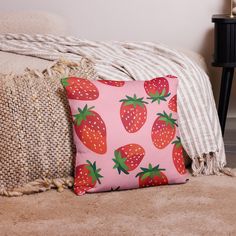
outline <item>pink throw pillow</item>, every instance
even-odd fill
[[[149,81],[113,81],[105,80],[92,81],[82,78],[71,77],[62,79],[62,83],[65,88],[73,119],[74,141],[77,149],[74,190],[77,195],[82,195],[88,192],[97,192],[115,190],[128,189],[186,182],[187,176],[183,156],[183,150],[179,136],[177,121],[177,89],[178,79],[174,76],[167,76],[153,79]]]

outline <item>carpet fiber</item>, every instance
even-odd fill
[[[149,188],[127,191],[93,194],[89,194],[78,198],[72,191],[66,190],[62,193],[58,193],[53,190],[43,193],[15,198],[0,197],[0,236],[11,235],[44,235],[57,236],[64,235],[68,236],[75,235],[130,235],[148,235],[236,235],[236,178],[224,176],[210,176],[206,177],[191,178],[187,184],[181,185],[166,186],[155,188]]]

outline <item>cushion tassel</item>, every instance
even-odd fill
[[[24,194],[31,194],[33,193],[44,192],[51,189],[55,189],[55,188],[60,192],[67,188],[71,188],[73,185],[73,181],[74,183],[73,177],[69,177],[65,178],[49,179],[45,178],[36,180],[25,185],[24,186],[12,189],[13,190],[0,189],[0,196],[14,197],[21,196]]]

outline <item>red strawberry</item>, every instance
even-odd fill
[[[125,82],[123,81],[119,81],[105,80],[97,80],[100,82],[104,84],[117,87],[121,87],[124,86]]]
[[[82,111],[79,107],[78,109],[79,113],[75,115],[74,116],[74,125],[75,131],[78,137],[84,145],[92,151],[99,154],[103,154],[106,153],[107,149],[106,138],[106,127],[104,122],[100,115],[96,112],[92,110],[95,107],[88,108],[86,104]]]
[[[126,145],[121,147],[117,149],[116,149],[114,153],[115,157],[113,160],[115,163],[114,170],[115,168],[117,169],[119,174],[122,172],[126,174],[130,174],[127,172],[129,172],[137,168],[140,163],[144,157],[145,153],[145,151],[142,146],[141,146],[137,144],[128,144]]]
[[[144,87],[146,92],[150,97],[147,98],[152,100],[152,102],[153,102],[157,101],[159,105],[160,103],[160,101],[166,101],[166,99],[169,95],[170,97],[169,88],[169,84],[167,79],[163,77],[158,77],[160,78],[156,78],[149,81],[145,81],[144,83]]]
[[[135,133],[136,132],[143,126],[146,121],[147,117],[147,110],[145,104],[147,104],[147,102],[143,101],[143,98],[137,98],[135,94],[133,98],[128,96],[125,97],[128,99],[123,99],[119,101],[123,103],[122,104],[120,110],[120,112],[121,120],[127,132],[131,133]]]
[[[77,195],[81,195],[85,194],[88,190],[94,188],[97,182],[101,185],[100,178],[104,177],[102,176],[98,173],[102,170],[96,168],[96,162],[95,162],[92,164],[89,160],[85,161],[89,164],[83,164],[76,167],[74,185],[74,190]]]
[[[165,169],[160,169],[158,165],[154,167],[153,168],[151,164],[149,164],[148,168],[143,168],[141,167],[142,172],[139,173],[135,176],[138,177],[139,177],[139,187],[145,187],[156,186],[161,185],[168,184],[168,180],[166,176],[162,171],[165,171]]]
[[[84,100],[94,100],[98,98],[99,96],[99,92],[96,86],[90,81],[86,79],[82,78],[73,77],[70,77],[62,79],[62,83],[65,88],[67,92],[67,96],[69,99]]]
[[[170,100],[168,104],[168,108],[174,112],[177,112],[177,95],[174,95]]]
[[[172,154],[173,161],[176,168],[178,172],[182,175],[186,173],[186,170],[184,162],[184,154],[182,145],[179,137],[176,138],[178,139],[171,143],[174,144]]]
[[[152,135],[151,133],[153,144],[154,144],[156,148],[161,149],[165,148],[173,139],[175,137],[176,129],[177,123],[176,125],[176,120],[172,118],[172,114],[171,112],[168,116],[164,111],[162,115],[162,113],[157,113],[157,115],[159,115],[155,121],[152,127]]]

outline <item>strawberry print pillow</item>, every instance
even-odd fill
[[[86,193],[137,188],[169,184],[182,183],[186,182],[187,176],[183,156],[183,150],[179,136],[177,121],[177,89],[178,79],[174,76],[167,76],[165,77],[155,78],[148,81],[120,81],[104,80],[90,81],[84,78],[69,77],[62,79],[62,83],[65,89],[71,110],[73,121],[74,141],[77,149],[76,160],[74,190],[77,195],[82,195]]]

